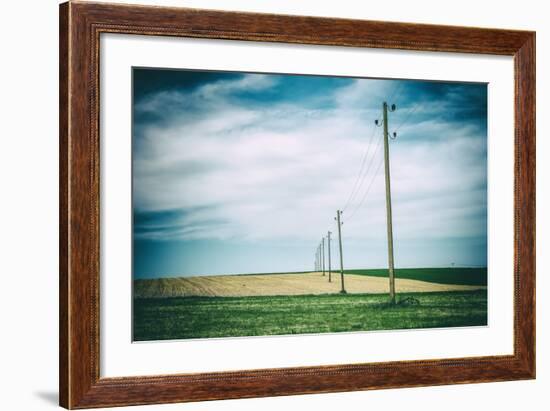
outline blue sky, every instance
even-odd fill
[[[396,267],[426,267],[458,265],[486,266],[487,259],[487,84],[215,72],[134,68],[133,73],[133,200],[134,272],[135,278],[312,270],[315,247],[329,229],[336,241],[335,210],[344,209],[343,239],[345,268],[387,267],[384,183],[382,161],[382,127],[376,127],[373,120],[380,118],[383,100],[398,107],[388,118],[389,131],[398,133],[390,145]],[[337,262],[337,244],[335,240],[331,251]]]

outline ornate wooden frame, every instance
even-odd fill
[[[70,2],[60,5],[60,404],[68,408],[82,408],[329,392],[526,379],[535,378],[535,32],[275,15],[157,7]],[[504,356],[307,367],[171,375],[148,377],[100,378],[99,367],[99,132],[99,58],[100,34],[109,32],[149,35],[277,42],[448,52],[482,53],[513,56],[515,64],[515,209],[514,270],[515,274],[514,355]]]

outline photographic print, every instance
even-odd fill
[[[280,335],[481,326],[487,326],[487,83],[478,83],[304,75],[133,68],[132,172],[133,258],[133,341]]]

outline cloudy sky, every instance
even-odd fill
[[[134,68],[133,145],[134,274],[138,278],[216,274],[297,271],[312,270],[316,245],[329,230],[333,232],[333,261],[337,261],[337,229],[334,219],[337,209],[343,209],[344,268],[387,267],[382,127],[376,127],[374,120],[381,118],[382,103],[397,104],[397,110],[389,115],[389,132],[397,131],[397,138],[390,141],[395,257],[396,267],[486,266],[487,257],[487,89],[485,84],[193,71]]]

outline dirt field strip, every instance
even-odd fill
[[[171,278],[147,280],[138,280],[134,282],[134,298],[141,298],[200,296],[241,297],[250,296],[299,295],[314,295],[338,293],[341,288],[339,273],[333,273],[332,282],[328,283],[328,277],[319,272],[296,274],[242,275],[206,276]],[[345,288],[348,293],[373,293],[377,294],[389,292],[388,278],[361,275],[345,274]],[[467,291],[471,290],[486,289],[486,286],[440,284],[408,279],[396,279],[396,292],[403,292]]]

